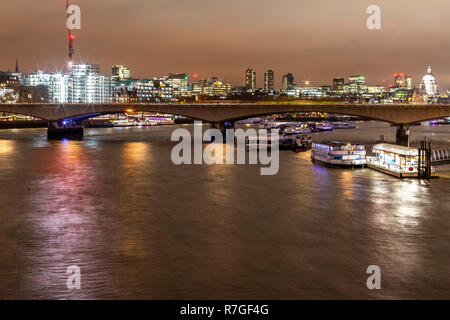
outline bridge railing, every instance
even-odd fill
[[[431,151],[432,155],[432,160],[433,162],[446,161],[450,160],[450,149],[436,149]]]

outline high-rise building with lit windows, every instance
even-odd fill
[[[174,95],[177,96],[187,96],[188,94],[187,86],[188,84],[188,77],[187,73],[175,74],[171,73],[163,78],[162,81],[166,84],[174,89]]]
[[[99,65],[79,64],[73,64],[72,75],[59,73],[47,74],[42,71],[39,71],[33,74],[25,74],[23,80],[25,86],[44,86],[48,88],[49,101],[57,103],[103,103],[112,102],[113,98],[112,87],[112,77],[99,75]]]
[[[333,81],[332,90],[336,92],[340,92],[344,91],[345,79],[341,77],[336,77],[338,78],[334,78]]]
[[[245,85],[246,89],[256,89],[256,72],[252,69],[247,69],[246,72],[246,76]]]
[[[24,86],[30,87],[45,86],[48,90],[48,96],[49,102],[58,103],[69,103],[69,75],[60,73],[47,74],[42,71],[38,71],[33,74],[27,74],[23,75],[23,82]]]
[[[274,74],[273,70],[268,70],[265,72],[264,79],[264,89],[266,92],[275,90],[274,81]]]
[[[109,76],[104,76],[99,74],[100,69],[98,64],[78,64],[73,66],[73,73],[71,77],[69,77],[69,103],[95,103],[112,102],[112,78]]]
[[[411,90],[412,88],[412,77],[404,73],[395,73],[394,76],[395,87],[400,89]]]
[[[231,87],[230,83],[220,80],[216,77],[209,77],[197,82],[192,83],[192,92],[193,94],[209,96],[222,97],[226,97],[231,91]]]
[[[349,77],[349,92],[352,94],[362,94],[367,92],[366,77],[362,75],[355,75]]]
[[[282,76],[282,90],[286,92],[292,90],[293,90],[297,87],[296,86],[294,82],[294,76],[292,73],[288,73]]]
[[[123,81],[131,78],[131,70],[128,68],[122,65],[117,65],[112,67],[112,76],[117,78],[119,80]]]

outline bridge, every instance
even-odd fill
[[[55,132],[63,135],[66,131],[70,136],[71,129],[65,123],[78,124],[77,132],[82,134],[82,120],[101,115],[127,112],[131,110],[138,112],[150,112],[179,115],[211,123],[214,127],[220,127],[226,122],[233,123],[238,120],[254,117],[275,114],[309,112],[316,112],[356,116],[387,122],[397,126],[397,144],[407,145],[408,141],[408,133],[410,124],[428,120],[450,117],[450,105],[446,104],[362,104],[332,103],[273,102],[255,103],[178,103],[174,104],[160,103],[136,103],[132,104],[110,103],[88,104],[83,103],[75,104],[49,104],[45,103],[25,104],[0,104],[0,112],[4,112],[25,115],[49,121],[49,134]]]

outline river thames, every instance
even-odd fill
[[[169,141],[173,126],[166,127],[86,129],[83,141],[46,141],[46,129],[0,130],[0,299],[282,299],[416,299],[450,299],[450,165],[437,167],[442,177],[431,181],[401,180],[370,169],[330,169],[311,163],[310,152],[299,153],[280,151],[279,173],[274,176],[260,176],[259,165],[173,165],[170,156],[174,143]],[[358,128],[313,134],[313,140],[344,140],[372,144],[383,134],[389,142],[395,140],[395,127],[375,121],[356,123]],[[411,128],[412,141],[418,141],[425,136],[434,144],[450,144],[450,126],[419,126]],[[66,269],[70,264],[81,267],[81,290],[68,290]],[[378,265],[381,269],[381,290],[367,290],[368,265]],[[192,125],[177,126],[192,130]]]

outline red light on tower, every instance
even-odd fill
[[[74,40],[75,39],[75,35],[71,34],[68,36],[69,40]]]

